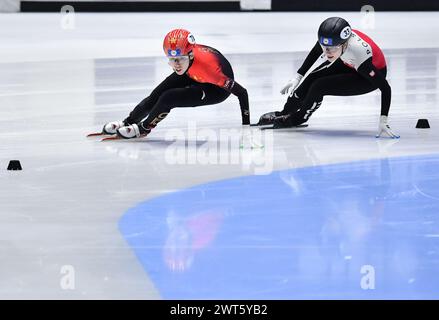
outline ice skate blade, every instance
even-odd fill
[[[304,128],[308,127],[308,124],[300,124],[302,125],[288,127],[282,128],[274,128],[274,126],[268,127],[261,127],[260,130],[269,130],[267,129],[276,130],[280,130],[291,129],[300,128]]]
[[[104,138],[101,140],[102,142],[106,141],[121,140],[126,140],[118,136],[113,136],[111,137]]]
[[[101,136],[108,135],[110,134],[106,134],[102,132],[94,132],[96,133],[91,133],[86,136],[87,137],[92,137]]]

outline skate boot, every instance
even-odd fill
[[[126,125],[123,121],[115,121],[105,124],[100,132],[96,132],[90,133],[86,136],[88,137],[96,137],[108,135],[115,135],[117,130],[118,129]]]
[[[151,128],[145,129],[143,127],[136,124],[131,124],[133,125],[124,126],[118,129],[117,130],[117,136],[120,138],[127,139],[140,138],[144,137],[151,132]]]
[[[273,129],[278,129],[296,127],[300,126],[309,120],[304,118],[300,113],[296,113],[294,114],[289,114],[280,116],[275,118],[273,122]]]
[[[116,134],[118,129],[125,126],[125,123],[122,121],[114,121],[106,124],[104,126],[102,130],[103,135],[104,134],[111,135]]]
[[[259,126],[270,125],[274,123],[274,119],[277,117],[282,115],[283,114],[279,111],[273,111],[275,112],[271,112],[263,114],[260,118],[258,123],[255,125]]]

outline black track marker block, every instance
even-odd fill
[[[22,170],[22,168],[21,164],[19,160],[11,160],[8,165],[7,170]]]
[[[425,128],[430,128],[430,127],[429,123],[427,119],[420,119],[417,121],[416,128],[427,129]]]

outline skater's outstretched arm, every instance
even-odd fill
[[[357,71],[365,78],[371,82],[374,87],[380,89],[381,93],[381,115],[388,116],[391,103],[391,88],[383,73],[374,66],[372,62],[372,58],[370,58],[360,65]]]
[[[280,91],[281,94],[288,94],[289,97],[292,97],[294,92],[298,86],[301,81],[303,77],[317,60],[323,52],[323,50],[317,41],[315,45],[308,55],[302,65],[297,72],[297,73],[293,78],[289,80],[286,84]]]
[[[238,97],[240,105],[241,111],[242,121],[242,125],[249,125],[250,123],[250,119],[249,102],[247,90],[238,83],[234,81],[232,86],[230,90],[231,93]]]
[[[250,125],[250,119],[249,102],[247,90],[238,83],[233,79],[227,76],[218,68],[217,70],[211,71],[206,72],[206,81],[222,88],[236,96],[237,96],[240,104],[242,120],[243,125]]]
[[[381,93],[381,113],[378,127],[378,131],[376,137],[380,137],[383,133],[387,134],[390,138],[399,138],[400,136],[392,131],[388,123],[388,117],[391,101],[391,88],[383,73],[374,66],[372,62],[372,58],[370,58],[359,66],[358,71],[361,75],[370,81],[374,87],[380,89]]]
[[[303,76],[305,75],[317,60],[323,53],[323,50],[321,46],[318,41],[317,41],[313,48],[312,49],[307,56],[301,67],[298,69],[297,73]]]

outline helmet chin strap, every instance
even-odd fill
[[[342,49],[342,55],[344,53],[348,45],[349,38],[344,44],[343,42]]]
[[[188,55],[189,55],[189,63],[188,67],[186,71],[192,66],[194,60],[194,56],[192,51],[190,51]]]

